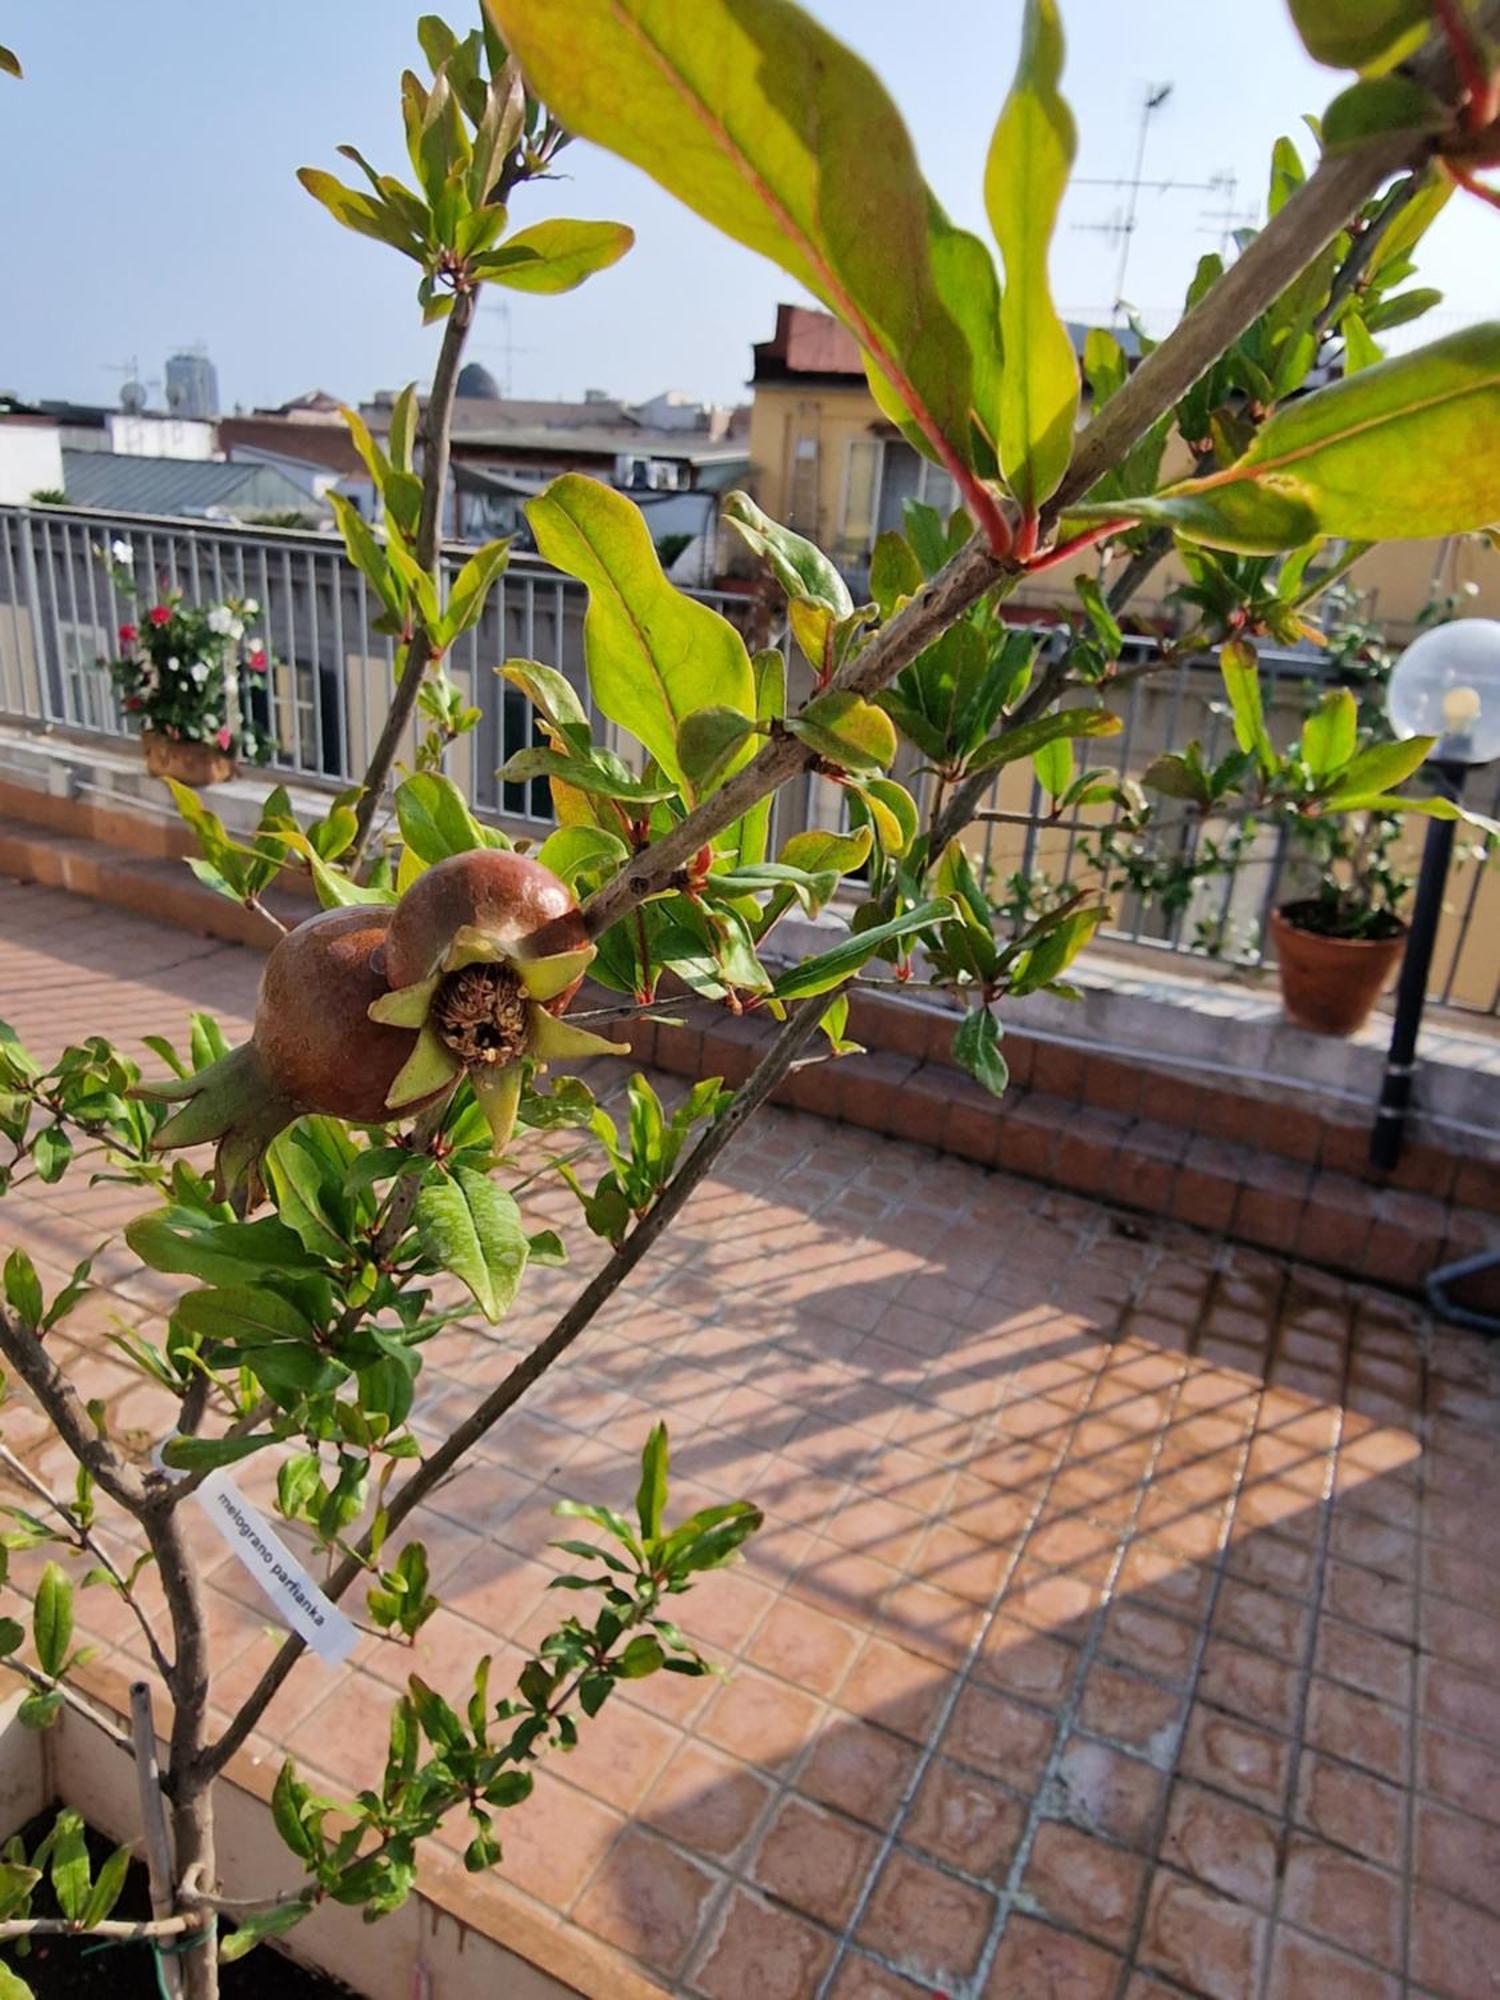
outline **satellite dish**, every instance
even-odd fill
[[[121,391],[121,403],[123,411],[129,414],[139,414],[144,411],[147,403],[147,388],[140,380],[130,379],[123,384]]]

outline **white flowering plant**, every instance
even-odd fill
[[[188,603],[180,590],[166,586],[148,603],[136,581],[131,544],[116,540],[106,557],[116,588],[137,610],[137,617],[118,626],[119,654],[98,664],[109,673],[124,709],[140,726],[175,741],[201,743],[261,765],[268,760],[274,741],[256,711],[266,712],[264,698],[256,699],[256,687],[268,674],[271,658],[266,638],[253,632],[261,610],[255,599],[228,598],[206,607]]]

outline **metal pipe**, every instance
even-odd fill
[[[1398,983],[1394,1024],[1370,1141],[1369,1162],[1379,1171],[1390,1172],[1400,1160],[1416,1068],[1418,1039],[1454,840],[1454,820],[1430,820],[1424,843],[1409,934]],[[1454,762],[1436,761],[1429,765],[1439,794],[1456,802],[1461,795],[1467,767]]]

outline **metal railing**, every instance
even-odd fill
[[[357,778],[384,719],[392,683],[394,641],[373,629],[380,607],[337,541],[320,534],[62,508],[0,506],[0,718],[114,740],[132,731],[98,662],[117,651],[117,627],[131,614],[100,555],[117,539],[131,544],[139,587],[176,586],[194,601],[253,596],[274,667],[254,693],[274,741],[271,769],[280,776],[335,787]],[[482,721],[448,752],[448,768],[478,812],[520,831],[539,831],[553,823],[546,782],[503,784],[495,774],[510,756],[536,739],[531,705],[493,671],[506,658],[536,658],[564,672],[588,701],[581,639],[587,595],[579,583],[524,555],[497,581],[480,623],[458,641],[447,667]],[[1201,957],[1204,936],[1222,940],[1227,963],[1261,963],[1268,909],[1298,891],[1297,857],[1273,830],[1261,829],[1234,869],[1199,884],[1185,905],[1170,915],[1151,897],[1123,896],[1107,935],[1168,953],[1183,970]],[[1154,756],[1197,739],[1210,763],[1233,742],[1214,660],[1186,658],[1129,684],[1120,736],[1088,744],[1089,765],[1138,777]],[[1436,1003],[1471,1012],[1500,1014],[1500,874],[1464,860],[1455,866],[1432,987]],[[1066,884],[1090,879],[1086,847],[1107,815],[1091,812],[1043,825],[986,822],[981,843],[994,885],[1014,871]],[[1313,689],[1329,678],[1317,653],[1261,651],[1273,740],[1290,741]],[[846,796],[825,780],[811,777],[777,796],[773,836],[778,843],[805,824],[840,825]],[[1025,763],[1003,771],[989,803],[1023,821],[1040,821],[1046,804]],[[734,592],[695,591],[758,642],[756,600]],[[1177,853],[1190,861],[1203,838],[1223,836],[1229,821],[1183,824]],[[1471,802],[1490,812],[1500,803],[1500,773],[1476,773]],[[1128,651],[1149,656],[1150,642],[1130,640]],[[443,560],[456,569],[466,551],[453,548]]]
[[[1113,918],[1100,935],[1170,954],[1177,960],[1214,960],[1228,967],[1254,968],[1268,962],[1268,913],[1279,904],[1311,892],[1316,879],[1309,860],[1282,830],[1241,808],[1201,817],[1158,799],[1157,824],[1146,837],[1160,858],[1191,868],[1209,840],[1221,844],[1245,828],[1234,864],[1208,872],[1171,910],[1152,894],[1115,893]],[[1080,765],[1138,779],[1154,757],[1197,741],[1209,766],[1236,748],[1217,659],[1195,654],[1132,680],[1124,697],[1121,734],[1079,745]],[[985,823],[982,849],[993,896],[1002,901],[1008,876],[1044,877],[1057,888],[1087,885],[1099,879],[1093,860],[1101,830],[1119,819],[1118,808],[1070,814],[1053,821],[1029,764],[1016,765],[989,801],[1003,816]],[[1450,873],[1429,1004],[1500,1017],[1500,870],[1487,866],[1476,841],[1460,839]],[[1258,647],[1268,731],[1277,745],[1292,742],[1312,701],[1339,678],[1323,652],[1262,647]],[[1466,802],[1493,817],[1500,813],[1499,766],[1472,772]],[[1401,866],[1414,874],[1426,820],[1412,819],[1401,839]],[[1155,642],[1126,639],[1125,665],[1146,664]]]

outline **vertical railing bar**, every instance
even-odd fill
[[[313,738],[317,772],[321,777],[325,769],[322,690],[322,671],[316,565],[314,555],[309,551],[306,556],[311,668],[311,683]],[[290,574],[290,555],[288,555],[288,568]]]
[[[300,774],[306,775],[302,728],[301,667],[298,657],[294,592],[289,552],[283,547],[281,551],[281,581],[284,594],[286,623],[288,635],[288,662],[291,669],[291,692],[294,768]]]
[[[338,740],[336,746],[337,774],[341,782],[347,783],[350,775],[347,653],[344,636],[343,606],[345,582],[345,562],[339,551],[332,551],[328,560],[331,580],[336,705],[335,710]]]

